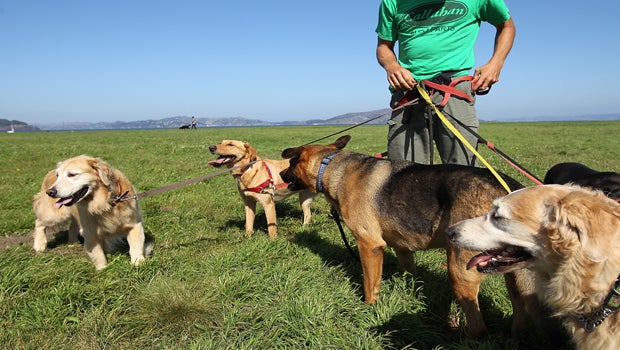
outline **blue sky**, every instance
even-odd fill
[[[368,111],[387,107],[388,95],[385,73],[375,59],[375,30],[379,0],[263,1],[131,1],[0,0],[0,118],[20,120],[32,124],[69,121],[128,121],[194,115],[200,118],[241,117],[273,121],[323,119],[350,112]],[[531,1],[506,0],[517,27],[517,39],[498,82],[489,94],[477,99],[479,118],[508,120],[519,117],[588,115],[620,112],[618,91],[620,50],[620,2],[610,0],[593,2]],[[482,65],[491,55],[494,28],[488,24],[483,24],[476,50],[476,65]]]

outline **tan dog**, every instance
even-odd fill
[[[136,265],[143,261],[152,251],[152,241],[147,241],[143,228],[142,219],[137,200],[130,197],[137,193],[127,178],[119,171],[100,159],[82,155],[59,162],[56,171],[56,180],[46,191],[47,195],[58,200],[53,205],[58,209],[75,205],[78,212],[86,252],[97,270],[103,269],[107,265],[106,253],[115,251],[120,241],[126,239],[132,264]]]
[[[56,171],[52,170],[45,175],[41,186],[41,190],[34,196],[33,206],[33,210],[36,216],[35,227],[33,232],[34,240],[33,247],[36,252],[42,252],[46,250],[47,246],[47,237],[57,233],[68,228],[68,243],[70,244],[78,242],[79,225],[77,209],[74,207],[68,207],[54,208],[55,200],[47,195],[46,192],[56,180]]]
[[[235,140],[225,140],[217,144],[212,145],[208,147],[212,154],[219,155],[217,159],[209,162],[211,166],[219,167],[224,165],[229,168],[247,165],[247,167],[241,167],[231,172],[236,181],[238,190],[243,200],[245,208],[245,236],[250,237],[254,231],[254,224],[256,213],[256,204],[260,203],[264,210],[266,216],[268,228],[268,235],[273,238],[277,237],[277,222],[275,202],[283,199],[295,193],[299,193],[299,201],[303,214],[303,225],[307,224],[311,219],[310,205],[314,196],[311,191],[290,191],[279,174],[290,165],[288,160],[279,160],[263,159],[258,156],[256,149],[247,143]]]
[[[478,303],[478,293],[484,274],[465,269],[466,262],[477,253],[458,249],[446,241],[445,228],[463,219],[478,216],[490,209],[495,198],[502,196],[507,193],[489,171],[485,169],[454,165],[442,165],[426,166],[404,161],[382,159],[342,150],[349,140],[350,136],[343,136],[330,145],[309,145],[283,150],[282,157],[290,159],[290,168],[282,174],[284,181],[290,182],[289,188],[296,190],[304,189],[323,193],[325,197],[338,211],[357,241],[363,272],[365,302],[374,303],[379,296],[384,252],[387,246],[392,247],[402,265],[412,273],[415,268],[413,251],[442,247],[446,247],[448,259],[448,271],[452,288],[466,315],[468,333],[476,337],[485,332],[486,328]],[[507,284],[512,297],[514,312],[513,334],[518,335],[526,328],[524,315],[525,303],[518,296],[529,297],[527,288],[517,289],[516,284],[527,285],[528,277],[524,272],[523,277],[516,283],[514,275],[507,276]],[[514,188],[521,188],[519,183],[505,176],[505,180]]]
[[[620,349],[620,281],[620,251],[617,246],[620,239],[620,204],[608,198],[602,193],[575,186],[559,185],[532,186],[496,200],[491,211],[486,215],[461,222],[448,229],[449,238],[457,244],[469,249],[486,250],[469,262],[467,267],[486,273],[508,272],[516,269],[529,268],[536,272],[537,294],[562,321],[579,349]]]

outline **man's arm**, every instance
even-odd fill
[[[516,28],[512,18],[511,18],[505,22],[496,25],[496,34],[493,54],[490,60],[485,64],[476,69],[474,73],[474,79],[472,82],[472,88],[474,91],[481,90],[485,90],[495,83],[499,81],[500,72],[509,53],[513,45],[516,33]]]
[[[410,71],[400,65],[394,52],[395,42],[378,38],[376,53],[378,62],[385,70],[387,74],[387,79],[391,87],[400,90],[410,90],[415,87],[416,83]]]

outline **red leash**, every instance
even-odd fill
[[[500,150],[491,142],[486,140],[466,125],[459,120],[450,115],[450,117],[466,130],[478,138],[478,143],[483,143],[490,149],[496,153],[505,161],[535,183],[540,185],[544,183],[534,175],[528,171],[514,160]],[[444,97],[441,103],[435,106],[441,107],[445,106],[449,98],[453,95],[464,99],[471,102],[472,98],[465,93],[455,88],[455,85],[462,81],[474,80],[472,76],[463,76],[455,78],[449,85],[440,84],[427,80],[422,81],[423,84],[434,90],[438,90],[444,92]],[[397,104],[394,110],[416,103],[420,99],[417,90],[410,90],[405,95]],[[475,92],[478,95],[485,95],[490,91],[490,87],[485,90]],[[384,152],[374,155],[378,158],[382,158],[388,154]]]

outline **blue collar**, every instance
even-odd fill
[[[336,154],[337,153],[333,153],[329,155],[322,159],[319,169],[316,182],[316,186],[317,192],[323,192],[323,186],[322,177],[327,166]]]

